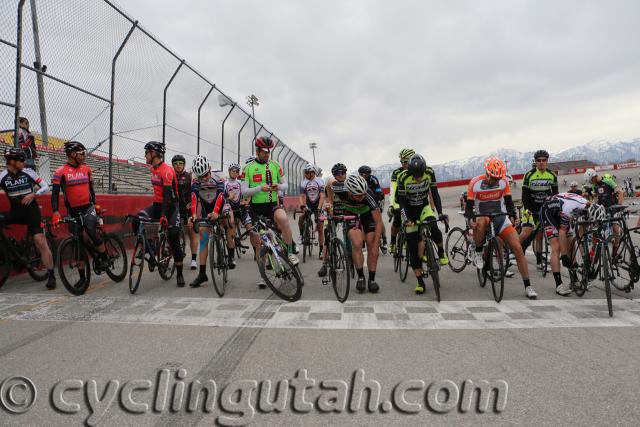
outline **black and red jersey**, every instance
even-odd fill
[[[171,202],[174,202],[178,200],[178,182],[175,171],[172,167],[163,162],[158,165],[151,167],[151,181],[153,188],[153,203],[163,203],[164,195],[164,187],[171,187]]]
[[[84,206],[95,202],[95,196],[92,184],[92,173],[91,169],[88,165],[84,164],[76,166],[67,163],[56,170],[53,177],[52,207],[54,211],[58,211],[58,200],[59,190],[63,191],[67,208],[74,208]]]

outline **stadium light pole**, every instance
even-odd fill
[[[314,165],[316,165],[315,150],[317,147],[317,143],[313,142],[312,141],[309,145],[309,147],[312,151],[313,155],[313,161]]]
[[[253,94],[247,96],[247,104],[251,107],[253,120],[254,136],[254,142],[257,137],[256,124],[254,106],[260,105],[259,104],[259,99]]]

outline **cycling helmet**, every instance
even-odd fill
[[[304,173],[309,173],[311,172],[316,173],[316,169],[314,165],[310,164],[307,164],[304,168]]]
[[[149,141],[149,142],[145,144],[144,149],[145,151],[150,150],[163,155],[165,152],[165,145],[163,142],[153,141]]]
[[[358,173],[361,174],[365,174],[370,175],[372,172],[372,168],[366,165],[362,165],[358,170]]]
[[[172,163],[173,164],[178,161],[186,162],[186,161],[184,156],[180,154],[175,154],[177,155],[174,155],[171,161]]]
[[[350,193],[354,195],[362,195],[367,192],[368,186],[366,180],[362,177],[358,175],[352,174],[347,177],[344,185],[346,190]]]
[[[399,154],[399,157],[401,161],[408,161],[415,153],[414,149],[406,148],[404,149],[402,149]]]
[[[506,167],[503,161],[497,157],[494,156],[487,158],[484,164],[484,168],[487,175],[494,178],[499,178],[497,179],[503,178],[506,174]]]
[[[337,163],[332,167],[331,172],[333,176],[335,176],[337,172],[341,172],[345,173],[347,172],[347,168],[344,164],[340,163]]]
[[[570,187],[576,187],[578,186],[578,182],[577,181],[573,181],[571,182],[570,183]]]
[[[413,176],[421,176],[425,173],[427,165],[423,157],[419,154],[415,154],[409,159],[408,173]]]
[[[245,165],[249,163],[251,163],[251,162],[256,160],[256,157],[255,156],[252,156],[248,157],[245,161]]]
[[[76,141],[68,141],[64,143],[64,149],[65,153],[69,154],[69,153],[77,151],[86,151],[86,147],[80,142]]]
[[[534,153],[534,159],[543,158],[549,159],[549,153],[545,150],[539,150]]]
[[[232,170],[234,169],[238,171],[239,173],[240,169],[240,165],[236,163],[231,163],[228,168],[228,170]]]
[[[589,220],[594,221],[606,219],[607,215],[605,207],[601,205],[597,204],[592,204],[588,209]]]
[[[4,156],[7,161],[10,160],[18,160],[25,161],[26,157],[25,151],[19,148],[9,148],[4,151]]]
[[[272,139],[268,137],[258,137],[255,142],[255,147],[264,151],[268,151],[274,148],[275,145]]]
[[[210,166],[206,156],[202,155],[197,155],[194,159],[192,165],[192,171],[199,177],[206,175],[210,170]]]
[[[590,168],[586,170],[584,174],[584,180],[587,182],[591,182],[592,178],[593,178],[599,175],[598,174],[594,169]]]

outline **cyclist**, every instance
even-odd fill
[[[294,266],[299,263],[298,259],[293,253],[294,249],[291,230],[287,214],[283,206],[279,202],[279,191],[286,191],[288,184],[284,178],[281,166],[275,161],[270,159],[270,154],[275,145],[271,137],[258,137],[255,142],[256,154],[256,159],[245,166],[245,175],[242,188],[243,194],[251,198],[249,212],[254,221],[259,215],[274,221],[279,229],[286,244],[289,260]],[[260,245],[260,238],[254,231],[250,238],[256,252]],[[266,287],[262,281],[258,283],[261,289]]]
[[[359,175],[365,179],[370,189],[374,194],[379,204],[381,212],[384,208],[385,196],[381,186],[377,177],[372,175],[372,171],[370,167],[366,165],[362,165],[358,170]],[[383,221],[382,224],[382,241],[380,249],[385,255],[387,251],[387,244],[386,231],[385,226]]]
[[[570,188],[567,193],[571,193],[580,196],[582,196],[583,192],[578,187],[578,182],[576,181],[572,181],[570,184]]]
[[[621,189],[616,182],[611,174],[606,173],[601,176],[594,169],[590,168],[585,171],[584,177],[586,182],[592,185],[594,195],[594,199],[596,203],[605,207],[608,208],[614,205],[621,205],[624,200],[624,195]],[[613,223],[613,234],[620,236],[620,224],[616,223]],[[618,245],[618,241],[616,238],[614,242],[613,253],[614,257],[615,257]]]
[[[224,196],[232,211],[234,220],[232,224],[229,224],[228,243],[229,252],[235,251],[236,241],[236,235],[241,232],[236,227],[236,219],[247,227],[247,222],[251,222],[246,207],[242,193],[242,182],[239,178],[240,174],[240,165],[236,163],[231,163],[228,168],[228,179],[224,181]],[[235,269],[235,261],[228,266]]]
[[[62,218],[59,212],[59,194],[61,189],[64,194],[64,200],[69,216],[76,217],[82,216],[84,229],[95,247],[99,255],[97,261],[99,268],[103,269],[107,267],[108,261],[105,246],[97,231],[97,212],[99,208],[96,204],[96,199],[92,181],[92,170],[86,163],[86,148],[82,143],[75,141],[68,141],[63,145],[67,158],[67,163],[57,169],[54,174],[52,182],[52,193],[51,204],[53,213],[51,222],[56,226],[61,222]],[[79,269],[80,278],[84,280],[84,269]]]
[[[186,171],[185,167],[186,161],[184,155],[176,154],[171,160],[174,171],[175,171],[178,184],[178,201],[181,220],[186,227],[186,234],[189,240],[191,253],[191,258],[190,269],[194,271],[197,267],[196,259],[198,248],[198,242],[195,233],[191,224],[188,220],[190,217],[189,213],[191,200],[192,173]]]
[[[304,179],[300,186],[300,209],[304,211],[304,215],[301,215],[298,222],[301,240],[303,235],[303,227],[305,216],[313,214],[316,225],[316,229],[318,234],[318,240],[320,248],[324,247],[323,225],[319,218],[319,209],[324,203],[324,181],[320,178],[316,176],[316,169],[312,164],[307,164],[304,169]]]
[[[484,268],[483,251],[484,240],[490,219],[486,217],[480,217],[474,218],[474,207],[476,199],[478,200],[478,214],[486,214],[506,212],[512,218],[517,218],[509,184],[505,179],[506,167],[503,161],[496,157],[489,157],[484,164],[485,174],[476,177],[471,180],[467,188],[468,197],[465,212],[465,217],[470,220],[475,247],[470,254],[476,267],[480,269]],[[530,282],[528,268],[522,247],[519,243],[517,232],[507,216],[492,218],[495,230],[498,235],[509,247],[516,258],[517,266],[523,280],[526,296],[530,299],[537,299],[537,294]]]
[[[336,196],[336,193],[342,192],[344,188],[344,183],[347,175],[347,167],[341,163],[336,163],[331,170],[332,176],[328,178],[325,187],[325,202],[323,208],[328,211],[331,209],[333,215],[343,215],[344,213],[343,204],[340,198]],[[329,243],[325,235],[325,244],[323,254],[323,264],[317,274],[321,277],[326,276],[328,259],[327,254]]]
[[[570,225],[571,216],[576,210],[588,207],[589,203],[586,199],[578,195],[567,192],[551,196],[543,203],[540,214],[544,224],[545,232],[551,248],[551,267],[556,287],[556,294],[564,296],[571,294],[571,287],[562,282],[560,271],[560,264],[568,268],[571,267],[570,252],[569,252],[573,242],[573,235]]]
[[[21,148],[10,148],[5,151],[6,169],[0,173],[0,187],[5,191],[10,203],[10,211],[0,213],[0,224],[26,224],[29,232],[48,272],[48,277],[46,285],[46,289],[55,289],[56,285],[52,254],[43,232],[40,208],[35,197],[50,190],[47,184],[33,169],[25,168],[26,154]],[[39,186],[38,191],[33,188]]]
[[[521,244],[524,243],[523,250],[526,251],[528,245],[527,242],[531,242],[530,236],[535,230],[539,230],[539,212],[542,204],[548,196],[558,194],[558,179],[556,174],[547,169],[549,154],[546,150],[539,150],[534,153],[535,166],[524,175],[522,186],[522,200],[524,208],[522,214],[522,230],[519,237]],[[534,246],[537,268],[542,271],[543,268],[541,247],[542,239],[542,235],[539,231],[534,238],[537,243],[537,247]]]
[[[199,210],[199,217],[216,220],[221,212],[229,214],[233,223],[232,213],[229,206],[225,201],[224,195],[225,181],[223,177],[216,172],[212,172],[207,158],[203,155],[199,155],[194,158],[192,165],[192,171],[195,177],[192,184],[191,192],[191,217],[192,221],[197,220]],[[205,227],[200,228],[199,273],[190,286],[194,288],[199,286],[209,280],[206,274],[206,263],[208,255],[209,229]],[[235,268],[233,257],[234,251],[229,251],[229,264],[230,268]],[[229,234],[229,225],[225,219],[223,225]]]
[[[172,251],[176,270],[176,282],[178,287],[183,287],[185,283],[183,275],[183,253],[180,241],[180,233],[181,223],[178,202],[178,182],[174,169],[163,161],[166,149],[164,142],[150,141],[144,145],[146,163],[151,165],[151,181],[153,188],[153,201],[152,205],[140,211],[139,215],[155,220],[159,220],[162,227],[168,227],[167,237]],[[132,223],[135,233],[139,227],[139,221],[135,218]]]
[[[432,192],[432,173],[427,166],[423,156],[416,154],[410,158],[407,171],[402,172],[397,179],[397,200],[400,206],[401,215],[404,222],[411,266],[418,281],[415,290],[416,294],[424,294],[425,288],[422,266],[425,248],[416,222],[436,218],[433,210],[434,200]],[[448,261],[442,245],[443,236],[435,222],[429,225],[433,238],[438,248],[438,256],[440,260],[440,264],[445,265]]]
[[[397,235],[399,232],[401,223],[400,208],[396,198],[397,179],[400,173],[407,170],[409,160],[415,153],[414,149],[405,148],[400,151],[399,155],[401,166],[392,171],[390,178],[390,188],[389,199],[390,205],[387,212],[389,216],[392,220],[390,245],[389,252],[393,254],[396,250],[396,245]]]
[[[332,196],[340,199],[345,213],[357,215],[358,219],[347,224],[349,229],[348,234],[351,243],[353,264],[358,276],[355,288],[360,292],[365,292],[363,242],[366,243],[367,253],[368,280],[367,285],[369,292],[375,293],[379,291],[379,286],[375,280],[379,250],[380,237],[382,229],[380,208],[373,193],[368,188],[366,181],[360,176],[355,174],[347,176],[342,186],[332,186],[331,190]],[[333,199],[329,198],[329,212],[331,212]]]

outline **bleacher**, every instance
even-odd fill
[[[117,193],[122,194],[150,194],[151,190],[150,175],[148,166],[138,163],[131,164],[124,161],[114,161],[112,168],[112,178],[117,187]],[[86,163],[91,167],[93,174],[94,188],[97,193],[108,193],[108,166],[109,162],[107,156],[95,155],[87,155]],[[51,177],[56,169],[66,163],[66,156],[64,152],[60,150],[38,147],[38,153],[43,156],[48,156],[50,160]],[[6,144],[0,144],[3,153],[5,148],[10,147]],[[4,169],[4,161],[0,161],[0,169]]]

